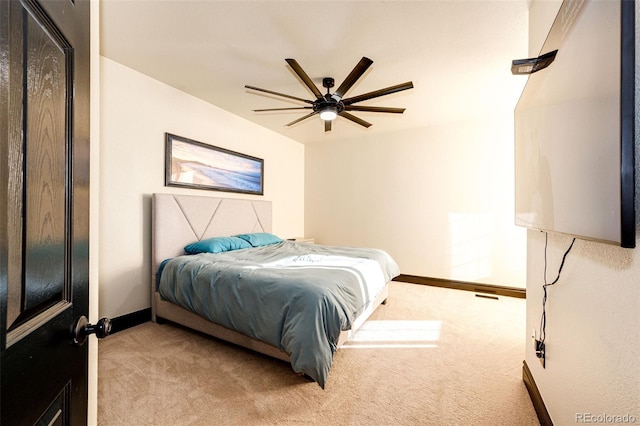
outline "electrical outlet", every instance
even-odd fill
[[[534,339],[535,345],[535,350],[536,356],[539,360],[543,368],[545,368],[545,344],[542,340]]]

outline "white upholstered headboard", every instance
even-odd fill
[[[242,233],[263,232],[272,232],[272,206],[271,201],[222,198],[200,196],[156,193],[153,197],[152,206],[152,283],[155,283],[155,276],[161,262],[166,259],[184,254],[183,247],[188,244],[203,239],[219,236],[228,236]]]

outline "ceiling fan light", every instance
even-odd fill
[[[330,121],[334,120],[337,116],[337,111],[333,108],[326,108],[320,112],[320,118],[325,121]]]

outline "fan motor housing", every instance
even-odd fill
[[[326,100],[318,100],[313,103],[313,112],[320,112],[326,109],[330,108],[334,108],[338,114],[344,110],[344,105],[341,101],[337,101],[328,94],[326,96]]]

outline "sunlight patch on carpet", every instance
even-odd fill
[[[340,348],[357,349],[384,348],[435,348],[440,337],[440,332],[442,325],[442,321],[436,320],[368,320],[362,326],[349,341]]]

